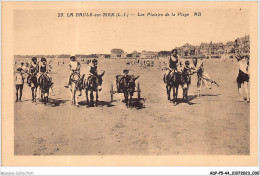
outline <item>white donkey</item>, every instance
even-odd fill
[[[71,101],[72,105],[76,105],[77,107],[79,106],[78,103],[78,97],[80,93],[81,90],[84,89],[83,86],[83,82],[85,75],[84,73],[81,78],[80,75],[80,74],[76,72],[73,72],[70,77],[70,84],[69,88],[70,86],[71,96]]]

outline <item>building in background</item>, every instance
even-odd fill
[[[126,57],[127,53],[124,52],[124,50],[120,49],[115,48],[117,49],[112,49],[111,52],[111,58],[122,58]]]
[[[158,52],[152,51],[147,51],[143,50],[140,55],[140,59],[153,59],[158,58]]]

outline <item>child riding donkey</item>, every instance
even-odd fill
[[[48,78],[51,85],[50,84],[51,88],[53,86],[52,77],[48,74],[49,72],[49,65],[48,65],[46,60],[45,58],[41,58],[41,61],[39,65],[39,69],[38,80],[39,82],[39,80],[42,76],[46,76]]]
[[[99,76],[98,73],[97,68],[98,64],[98,60],[94,59],[93,59],[91,64],[90,64],[88,72],[89,76],[88,78],[91,78],[89,77],[94,76],[98,77]],[[98,90],[101,91],[102,89],[101,85],[98,85]],[[101,75],[103,75],[102,73]]]
[[[166,84],[169,78],[169,75],[172,73],[170,72],[175,72],[180,71],[179,68],[180,70],[179,63],[180,65],[179,60],[179,58],[177,54],[177,49],[173,49],[172,51],[172,55],[170,56],[169,63],[168,67],[165,74],[164,75],[164,83]]]
[[[79,76],[80,79],[81,77],[80,72],[81,64],[77,61],[75,56],[71,56],[70,58],[69,67],[70,68],[69,77],[68,84],[64,87],[68,88],[71,84],[73,77],[72,79],[73,74],[75,74]],[[82,89],[81,91],[80,89],[80,93],[79,96],[81,96]]]
[[[96,94],[96,101],[95,105],[98,106],[98,92],[102,90],[102,77],[104,76],[105,72],[105,71],[101,74],[99,76],[97,67],[98,63],[98,60],[94,59],[93,59],[91,64],[90,64],[88,72],[88,76],[87,80],[84,81],[84,86],[86,90],[86,98],[87,104],[93,106],[94,104],[94,96],[93,92],[97,93]],[[89,99],[88,92],[90,91],[90,102]]]
[[[122,91],[124,94],[125,102],[127,107],[129,107],[130,106],[132,102],[132,98],[135,91],[135,80],[139,78],[139,76],[135,77],[134,75],[129,75],[129,70],[125,69],[123,71],[124,75],[118,75],[116,76],[117,82],[117,87],[118,91]]]
[[[65,87],[67,88],[70,87],[71,95],[71,101],[72,105],[74,105],[78,106],[78,96],[81,96],[82,94],[82,89],[84,88],[83,83],[84,78],[85,74],[84,73],[81,77],[80,72],[80,68],[81,66],[79,62],[77,61],[75,56],[71,56],[69,65],[70,71],[68,83]]]
[[[168,100],[172,100],[170,98],[171,88],[173,91],[173,101],[176,106],[178,103],[178,98],[177,100],[179,84],[180,85],[184,84],[182,78],[181,80],[183,69],[181,62],[179,60],[176,49],[173,49],[169,61],[169,67],[168,67],[163,79],[165,84],[166,84],[166,88],[168,99]]]

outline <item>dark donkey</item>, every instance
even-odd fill
[[[177,96],[178,98],[178,91],[179,85],[181,85],[183,81],[182,80],[182,73],[175,71],[177,70],[172,70],[174,71],[171,71],[167,77],[166,82],[166,87],[168,98],[168,100],[172,100],[170,98],[171,89],[173,89],[173,101],[174,105],[177,105],[178,103]]]
[[[29,75],[28,78],[28,84],[31,88],[32,94],[32,102],[36,102],[37,92],[38,84],[37,80],[37,76],[36,73],[33,73]]]
[[[121,90],[124,94],[125,102],[127,107],[129,107],[132,102],[132,97],[135,91],[135,80],[139,78],[139,76],[135,77],[132,75],[128,75],[124,76],[120,75],[117,75],[116,78],[118,85],[119,90]]]
[[[41,98],[41,100],[44,102],[45,106],[47,102],[48,104],[49,89],[52,85],[52,83],[50,79],[46,74],[42,74],[39,78],[38,82],[40,90]]]
[[[103,75],[104,77],[105,71],[101,74],[96,76],[94,75],[90,75],[87,80],[84,81],[84,86],[86,90],[86,101],[87,105],[89,105],[93,106],[94,104],[94,97],[93,92],[96,92],[96,97],[95,106],[98,106],[98,87],[101,86],[103,81],[102,79]],[[89,102],[88,91],[90,91],[90,100]]]
[[[184,68],[181,78],[182,84],[181,82],[181,86],[183,90],[183,100],[189,101],[188,100],[188,93],[189,87],[191,83],[191,75],[194,73],[192,73],[190,68]]]

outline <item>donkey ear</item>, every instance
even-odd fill
[[[134,81],[138,79],[140,77],[138,76],[132,79],[134,80]]]
[[[99,76],[103,77],[105,73],[105,71]]]

